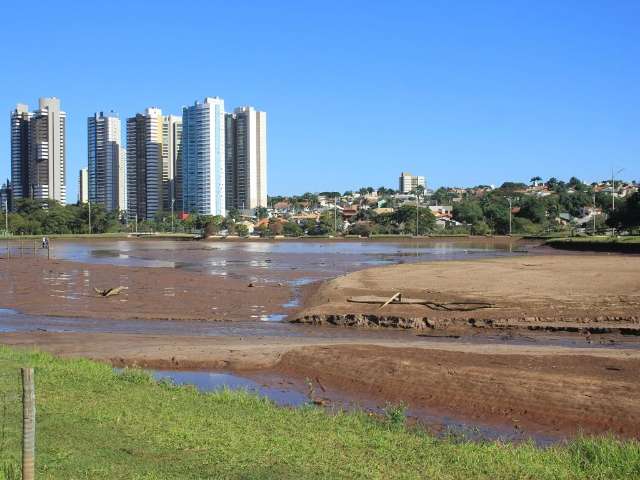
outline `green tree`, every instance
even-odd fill
[[[452,215],[455,220],[462,223],[473,224],[483,221],[484,216],[481,204],[475,200],[466,200],[453,205]]]
[[[299,237],[303,235],[304,233],[303,229],[296,223],[294,222],[288,222],[283,225],[283,231],[284,235],[288,236]]]
[[[249,229],[247,226],[247,225],[241,223],[237,225],[236,230],[237,234],[242,237],[245,237],[249,235]]]
[[[259,207],[257,208],[256,209],[256,215],[258,219],[263,219],[268,217],[268,212],[267,208],[263,207]]]
[[[621,229],[631,229],[640,228],[640,192],[635,192],[623,203],[614,210],[610,215],[607,221],[609,226]]]
[[[535,223],[543,223],[546,219],[545,202],[533,196],[527,196],[521,201],[520,210],[516,216],[527,219]]]

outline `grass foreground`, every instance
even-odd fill
[[[532,479],[623,479],[640,478],[640,442],[584,438],[559,446],[540,448],[528,443],[516,445],[496,442],[469,442],[454,438],[439,441],[420,429],[407,427],[393,414],[385,421],[358,412],[331,414],[312,406],[295,409],[277,407],[269,401],[244,392],[199,393],[194,388],[154,382],[146,372],[128,370],[116,375],[109,365],[83,360],[58,359],[47,354],[0,347],[0,480],[19,479],[21,412],[19,367],[35,367],[37,417],[36,470],[39,479],[287,479],[325,478]]]

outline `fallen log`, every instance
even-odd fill
[[[356,296],[347,298],[348,302],[354,303],[381,304],[380,309],[390,304],[415,305],[423,305],[433,310],[462,311],[470,311],[487,308],[496,308],[496,304],[488,302],[450,302],[440,303],[424,299],[402,297],[399,291],[390,298],[375,296]]]
[[[385,302],[378,308],[381,309],[388,305],[389,304],[397,300],[397,301],[401,301],[401,294],[402,293],[398,292],[393,295]]]
[[[94,291],[99,295],[105,297],[107,297],[120,294],[123,290],[127,289],[127,287],[122,286],[118,286],[118,287],[103,289],[99,289],[94,287]]]

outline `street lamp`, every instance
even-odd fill
[[[507,198],[509,205],[509,234],[511,237],[512,233],[512,199],[509,197],[507,197]]]
[[[89,234],[93,233],[92,232],[91,217],[91,204],[89,200],[88,203],[88,218],[89,230]]]
[[[615,208],[615,175],[619,174],[620,173],[625,169],[623,168],[615,172],[612,168],[612,187],[611,191],[612,201],[612,212],[614,212]],[[615,227],[612,226],[612,235],[616,234],[615,233]]]
[[[420,196],[418,191],[416,191],[416,237],[420,236],[419,235],[419,203]]]
[[[172,232],[174,232],[174,210],[175,198],[172,198],[171,203],[171,216],[172,228]]]
[[[622,169],[620,169],[614,173],[614,171],[612,168],[612,211],[615,210],[615,176],[625,170],[624,169],[623,167]]]
[[[593,234],[595,237],[596,231],[596,196],[594,192],[593,195],[593,209],[592,213],[593,221]]]
[[[8,200],[6,199],[4,200],[5,214],[5,235],[9,236],[8,221]]]

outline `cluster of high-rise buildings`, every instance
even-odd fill
[[[205,215],[225,215],[229,209],[249,210],[267,206],[267,138],[266,113],[249,106],[238,107],[231,113],[225,112],[224,100],[218,97],[207,97],[203,101],[183,108],[182,115],[166,115],[158,108],[149,108],[126,120],[126,147],[123,143],[122,122],[117,114],[99,112],[87,119],[88,167],[80,170],[78,181],[78,201],[102,205],[109,211],[125,212],[129,219],[153,219],[158,212],[169,211],[194,212]],[[66,114],[60,108],[60,101],[55,98],[41,98],[38,111],[30,112],[26,105],[19,104],[11,114],[11,189],[13,199],[30,198],[41,200],[50,199],[66,203],[65,173],[66,155]]]

